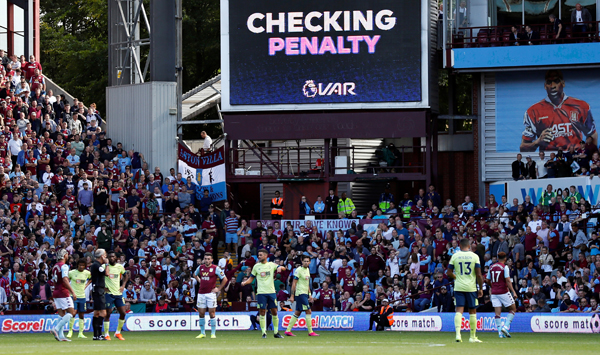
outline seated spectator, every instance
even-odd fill
[[[529,25],[525,25],[525,32],[524,39],[526,44],[529,45],[535,45],[539,44],[540,36],[538,32],[533,31],[533,30]]]

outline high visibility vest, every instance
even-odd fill
[[[394,321],[393,318],[393,312],[387,316],[388,322],[389,320],[389,325],[392,326]],[[381,315],[387,312],[390,308],[389,304],[388,306],[384,308],[383,305],[380,310],[380,315]]]
[[[343,213],[347,215],[351,214],[354,209],[355,211],[355,206],[350,198],[346,198],[345,202],[341,199],[340,198],[338,205],[338,213]]]
[[[283,216],[283,209],[281,208],[272,208],[272,210],[271,214],[274,215],[278,215]],[[271,203],[277,206],[281,205],[283,202],[283,198],[279,197],[281,198],[273,198]]]
[[[403,218],[410,218],[411,216],[411,207],[409,206],[405,206],[407,207],[403,207],[402,210],[404,214],[403,213]]]
[[[391,198],[393,198],[391,194],[389,194],[383,193],[380,198],[379,207],[384,213],[388,211],[390,208],[390,202],[392,202]]]

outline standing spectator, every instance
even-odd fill
[[[525,178],[529,180],[532,179],[537,179],[538,177],[538,172],[537,163],[532,159],[530,155],[529,154],[526,158],[525,171]]]
[[[226,240],[225,241],[227,250],[231,253],[237,253],[236,246],[238,242],[238,236],[237,232],[238,230],[239,220],[234,211],[230,209],[230,216],[225,219]]]
[[[313,210],[317,217],[319,219],[324,212],[325,210],[325,204],[322,200],[321,196],[319,194],[317,197],[317,201],[315,202]]]
[[[310,215],[312,210],[305,196],[302,196],[299,205],[299,219],[303,219],[304,216]]]
[[[553,31],[555,42],[556,43],[563,43],[563,40],[566,36],[566,30],[567,29],[563,28],[562,21],[555,16],[554,14],[550,14],[549,17],[550,22],[553,24]]]
[[[330,188],[329,193],[330,194],[326,197],[325,204],[325,218],[331,218],[338,215],[338,210],[339,198],[338,196],[334,194],[334,190]]]
[[[355,205],[351,199],[347,197],[346,192],[343,192],[341,198],[339,199],[338,206],[338,211],[337,211],[340,216],[343,215],[346,217],[349,217],[355,209]]]
[[[575,9],[571,10],[571,22],[574,34],[576,32],[578,37],[582,32],[592,31],[592,25],[591,21],[593,21],[590,11],[586,8],[582,7],[581,3],[576,3]]]
[[[282,197],[280,197],[280,193],[281,192],[277,191],[275,193],[275,197],[272,199],[271,204],[271,219],[276,220],[281,220],[283,217],[283,206],[284,202]]]
[[[517,160],[515,160],[512,164],[512,176],[514,180],[523,180],[527,174],[526,172],[525,165],[522,161],[522,156],[521,154],[517,154]]]

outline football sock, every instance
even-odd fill
[[[515,316],[515,314],[514,312],[510,312],[507,317],[507,322],[506,320],[505,326],[508,328],[510,328],[510,325]]]
[[[307,328],[309,333],[311,333],[313,332],[312,325],[312,321],[311,314],[306,314],[305,316]]]
[[[278,334],[278,327],[279,323],[278,319],[278,315],[273,315],[272,318],[274,334]]]
[[[93,333],[94,337],[96,337],[98,336],[98,332],[97,321],[98,317],[93,317],[92,322]]]
[[[496,316],[495,319],[495,321],[498,331],[501,331],[502,324],[501,319],[499,316]]]
[[[78,321],[79,327],[79,334],[83,334],[85,329],[85,324],[84,319],[79,319],[79,323]]]
[[[476,314],[470,314],[469,320],[470,326],[470,334],[471,338],[475,338],[476,337],[476,333],[477,323]]]
[[[211,335],[215,335],[217,326],[216,318],[212,318],[210,319],[211,331]]]
[[[201,332],[201,334],[205,334],[205,318],[200,318],[199,321],[200,328]]]
[[[125,320],[123,320],[119,319],[118,322],[117,330],[116,330],[115,334],[120,334],[123,326],[125,322]]]
[[[98,336],[102,336],[102,330],[103,318],[101,317],[97,317],[96,321],[97,335]]]
[[[57,330],[59,334],[60,338],[64,338],[64,326],[69,323],[70,319],[72,319],[72,315],[71,314],[67,312],[61,319],[57,325]]]
[[[286,330],[287,332],[291,332],[291,331],[293,327],[296,323],[298,319],[298,316],[294,314],[293,314],[288,326]]]
[[[454,321],[456,334],[458,338],[460,335],[462,319],[462,314],[456,311]]]
[[[106,336],[110,335],[109,334],[110,321],[105,321],[103,322],[104,328],[104,335]]]
[[[72,318],[69,321],[69,331],[70,333],[73,329],[74,324],[75,320],[76,319]]]
[[[266,334],[267,330],[266,327],[266,316],[260,315],[259,318],[259,323],[263,334]]]

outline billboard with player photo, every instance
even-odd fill
[[[409,0],[332,0],[324,2],[316,0],[294,1],[265,0],[261,1],[221,0],[221,43],[223,111],[250,111],[298,109],[398,108],[428,108],[427,58],[428,4],[425,0],[420,4]]]
[[[597,94],[600,89],[600,69],[581,69],[577,70],[558,70],[505,72],[496,76],[496,152],[530,152],[567,150],[590,137],[594,143],[598,145],[597,123],[592,114],[600,110],[600,98]]]

